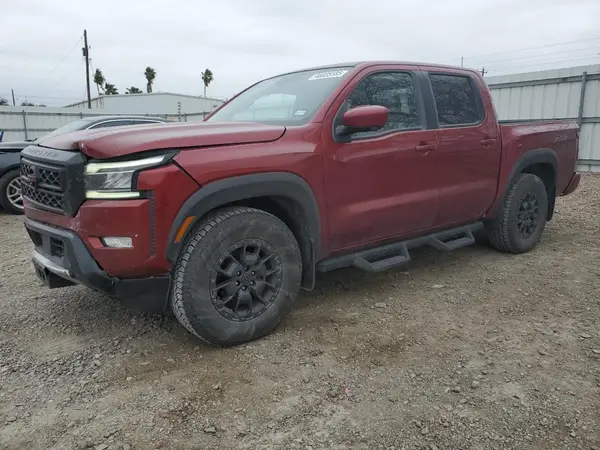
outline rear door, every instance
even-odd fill
[[[485,111],[494,111],[489,96],[483,96],[481,90],[485,83],[469,71],[445,71],[441,68],[424,68],[431,89],[428,94],[432,97],[438,129],[437,134],[438,146],[435,152],[435,177],[439,190],[439,207],[435,222],[436,227],[444,227],[479,219],[492,204],[496,196],[501,150],[501,142],[498,124],[495,115]]]
[[[436,129],[428,129],[421,95],[418,86],[418,73],[413,66],[380,66],[363,70],[352,80],[329,110],[323,124],[325,183],[327,197],[330,245],[333,250],[364,245],[389,238],[421,231],[432,226],[436,215],[438,190],[435,182],[432,178],[435,162],[432,150],[436,145]],[[355,133],[349,142],[336,137],[335,130],[344,112],[351,108],[364,105],[380,105],[389,108],[389,121],[380,131]]]

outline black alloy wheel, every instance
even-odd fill
[[[282,269],[281,259],[274,248],[263,240],[254,239],[239,241],[230,246],[220,257],[211,277],[211,299],[218,312],[229,320],[240,321],[250,320],[258,317],[270,307],[277,296],[282,283],[281,275]]]
[[[521,200],[517,214],[517,225],[520,234],[523,239],[527,239],[531,237],[539,224],[540,214],[540,206],[537,197],[532,192],[528,192]]]

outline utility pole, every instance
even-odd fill
[[[463,65],[464,61],[464,57],[461,57],[461,67],[464,67],[464,63]]]
[[[481,75],[484,76],[486,75],[484,74],[488,72],[487,71],[484,66],[481,70]]]
[[[90,85],[89,62],[89,48],[87,38],[87,30],[84,30],[84,42],[83,55],[85,59],[86,71],[86,83],[87,95],[88,109],[91,109],[91,100]]]
[[[15,98],[14,89],[11,89],[12,94],[13,106],[16,106],[16,102]]]

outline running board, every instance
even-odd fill
[[[428,246],[444,251],[450,251],[476,243],[474,233],[483,228],[483,223],[476,223],[408,240],[390,244],[324,260],[317,264],[317,272],[327,272],[346,267],[355,267],[370,272],[381,272],[408,263],[411,259],[409,250],[419,247]]]

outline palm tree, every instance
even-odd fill
[[[204,84],[204,97],[206,97],[206,90],[209,85],[214,79],[214,78],[213,74],[211,70],[207,68],[204,72],[201,73],[201,77]]]
[[[96,70],[93,77],[93,81],[97,86],[98,95],[100,95],[100,89],[102,89],[104,94],[104,87],[103,87],[106,81],[104,76],[101,70],[100,69],[96,69]]]
[[[0,98],[0,106],[7,106],[9,105],[8,101],[4,98]]]
[[[126,94],[135,94],[142,93],[142,92],[139,88],[132,86],[130,88],[126,88]]]
[[[118,91],[114,84],[106,83],[105,84],[104,89],[104,93],[107,95],[117,95],[118,93]]]
[[[152,86],[154,81],[156,77],[156,70],[149,66],[145,69],[144,75],[147,80],[147,93],[152,93]]]

